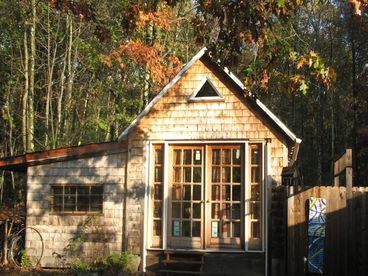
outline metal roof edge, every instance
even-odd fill
[[[254,100],[258,106],[279,126],[287,135],[290,139],[296,143],[300,144],[303,141],[295,135],[275,114],[269,109],[258,99]],[[226,67],[222,70],[244,91],[245,87],[241,81]]]
[[[255,101],[258,106],[277,124],[285,133],[290,139],[296,143],[300,144],[302,140],[295,135],[277,116],[270,110],[258,99],[255,100]]]
[[[154,98],[144,109],[132,122],[123,132],[119,135],[118,142],[120,142],[127,139],[127,137],[131,129],[135,127],[137,124],[151,109],[168,91],[182,76],[192,65],[204,55],[208,48],[204,47],[180,70],[177,74]]]

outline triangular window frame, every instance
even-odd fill
[[[223,101],[224,99],[223,95],[220,92],[215,86],[211,80],[207,75],[205,78],[204,77],[198,86],[197,86],[195,90],[191,95],[188,100],[191,101]],[[216,92],[217,96],[197,96],[197,95],[201,90],[203,87],[207,82],[213,89]]]

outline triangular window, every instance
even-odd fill
[[[221,94],[216,88],[212,82],[207,76],[205,79],[203,79],[196,89],[194,93],[190,96],[189,100],[196,101],[196,100],[200,101],[213,100],[221,100],[224,98]]]

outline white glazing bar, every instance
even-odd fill
[[[248,250],[249,230],[249,211],[248,188],[250,184],[249,181],[249,157],[248,159],[249,151],[249,141],[245,142],[244,153],[244,224],[243,222],[244,228],[245,249],[247,252]]]
[[[164,214],[162,222],[163,224],[162,238],[163,242],[163,249],[167,249],[167,241],[168,213],[168,197],[169,189],[168,185],[169,173],[169,146],[167,142],[165,142],[164,145],[164,183],[163,181],[164,189]]]
[[[265,242],[265,249],[266,255],[265,253],[266,258],[265,263],[265,268],[266,276],[268,275],[268,257],[269,259],[268,252],[269,248],[268,247],[268,230],[269,219],[268,215],[269,201],[269,191],[270,193],[269,188],[272,184],[271,169],[271,146],[270,142],[267,142],[265,148],[265,171],[266,175],[265,182],[265,196],[266,202],[265,207],[266,211],[265,222],[265,227],[266,231],[265,238],[264,244]]]
[[[144,222],[146,222],[143,226],[144,239],[143,244],[143,258],[142,262],[143,268],[143,272],[147,271],[146,270],[147,245],[147,240],[150,240],[150,223],[149,225],[150,216],[148,216],[150,192],[149,191],[150,181],[149,175],[150,175],[149,171],[150,167],[149,165],[150,155],[150,143],[146,143],[145,150],[144,158],[145,158],[144,166],[143,171],[144,169],[145,183],[145,187],[144,214]],[[148,227],[148,232],[147,229],[147,225]]]

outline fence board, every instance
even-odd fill
[[[342,276],[355,275],[360,276],[367,275],[368,265],[368,188],[353,188],[351,200],[347,195],[347,189],[344,187],[318,187],[306,187],[302,190],[298,190],[295,194],[289,196],[288,201],[288,245],[287,249],[288,261],[288,275],[292,276],[296,275],[300,276],[307,275],[305,259],[307,255],[307,220],[308,216],[306,203],[311,196],[317,197],[326,198],[327,202],[327,216],[325,246],[324,267],[324,275],[329,276]],[[351,203],[351,209],[347,208]]]

